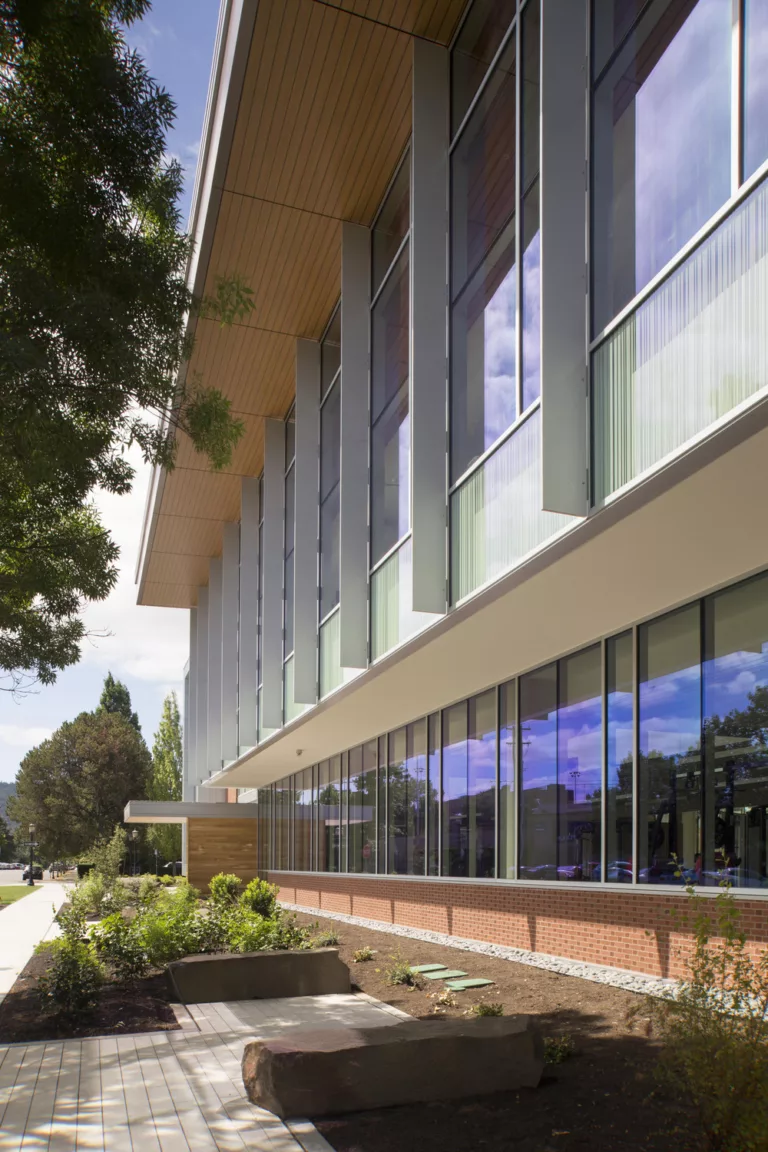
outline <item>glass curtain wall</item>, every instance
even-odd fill
[[[406,152],[372,229],[371,397],[371,562],[374,566],[409,532],[410,524],[409,319],[410,152]]]
[[[739,888],[768,889],[768,577],[766,573],[628,630],[414,722],[259,791],[259,861],[262,868],[575,883],[717,885],[724,879]]]
[[[341,415],[340,306],[337,306],[321,343],[321,360],[322,394],[320,424],[320,591],[319,617],[321,623],[339,603],[340,517],[339,487],[340,481],[340,421]]]
[[[452,98],[454,129],[451,158],[451,481],[455,482],[496,442],[539,395],[539,308],[538,169],[539,103],[539,0],[530,0],[515,21],[515,4],[474,4],[460,32],[452,54]],[[493,66],[488,71],[486,57],[495,55]],[[474,98],[470,113],[459,119]]]
[[[287,660],[293,652],[294,646],[294,556],[295,534],[295,409],[292,407],[285,424],[285,510],[284,533],[284,641],[283,660]]]

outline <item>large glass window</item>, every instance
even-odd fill
[[[441,756],[440,713],[429,716],[428,729],[428,768],[427,791],[427,835],[428,839],[427,862],[427,871],[429,875],[439,875],[439,841],[441,773]]]
[[[321,621],[339,602],[340,522],[340,433],[341,401],[341,378],[339,372],[324,400],[321,410],[320,497],[320,617]]]
[[[768,158],[768,4],[763,0],[746,0],[744,12],[745,18],[744,51],[744,177],[750,177]]]
[[[540,113],[540,5],[529,2],[523,12],[521,33],[522,41],[522,154],[521,195],[522,293],[521,310],[522,332],[522,409],[526,409],[540,396],[540,239],[539,185]]]
[[[517,682],[513,680],[501,686],[499,692],[499,877],[509,879],[515,878],[516,846],[515,792],[517,729]]]
[[[681,876],[697,876],[702,868],[701,688],[701,611],[698,603],[643,626],[638,631],[639,661],[639,744],[638,765],[639,841],[638,880],[642,883],[681,883]]]
[[[408,149],[398,169],[375,221],[372,231],[372,291],[375,295],[409,231],[410,223],[410,153]]]
[[[374,565],[408,532],[410,521],[410,433],[409,410],[409,265],[407,248],[398,260],[374,305],[372,316],[372,363],[371,526],[371,558]]]
[[[606,879],[611,882],[631,882],[634,858],[633,847],[633,738],[634,713],[633,692],[634,685],[632,632],[627,632],[606,642],[606,767],[607,771],[606,792]]]
[[[350,750],[349,757],[349,871],[359,873],[376,873],[377,744],[375,740]]]
[[[703,864],[702,875],[695,878],[713,885],[725,879],[741,887],[762,888],[767,886],[766,849],[768,817],[768,577],[763,576],[705,600],[705,647],[703,671],[704,739],[706,769]]]
[[[318,846],[319,852],[318,871],[339,872],[341,868],[341,821],[342,805],[341,756],[337,755],[319,765],[318,788]]]
[[[313,815],[313,768],[308,768],[295,775],[294,834],[294,868],[299,871],[310,871],[313,866],[313,837],[312,833]]]
[[[553,664],[522,677],[520,681],[520,815],[519,878],[555,880],[557,876],[557,667]]]
[[[467,111],[515,16],[516,0],[474,0],[462,24],[451,54],[451,119],[452,133],[457,131]]]
[[[495,875],[495,803],[497,750],[495,694],[493,690],[453,706],[443,712],[442,815],[443,875],[471,877],[490,877]]]
[[[597,645],[559,661],[558,753],[557,803],[558,807],[558,880],[599,880],[601,865],[602,755],[601,648]]]
[[[387,791],[389,843],[388,868],[390,873],[425,875],[426,832],[427,722],[422,720],[389,734],[389,747]]]
[[[619,46],[595,82],[593,105],[593,324],[596,334],[645,286],[728,199],[731,191],[731,110],[732,0],[656,0],[642,7],[642,15],[632,23],[632,5],[619,4],[620,19],[610,2],[599,4],[595,11],[595,57],[599,63],[624,30]]]

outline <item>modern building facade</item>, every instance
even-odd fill
[[[256,867],[292,902],[669,975],[679,967],[669,910],[680,907],[682,876],[710,894],[724,876],[734,885],[753,946],[768,942],[768,8],[761,0],[471,0],[224,0],[192,219],[196,246],[188,281],[202,295],[233,274],[253,288],[253,311],[229,329],[199,318],[187,372],[223,389],[246,430],[229,470],[213,474],[180,436],[177,469],[153,476],[137,576],[140,603],[183,607],[191,618],[185,744],[186,801],[238,798],[258,805]]]

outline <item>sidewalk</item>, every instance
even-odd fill
[[[48,883],[37,886],[35,891],[17,901],[0,912],[0,1004],[31,957],[37,944],[43,940],[58,935],[59,930],[54,921],[54,916],[66,898],[66,887],[59,883]]]

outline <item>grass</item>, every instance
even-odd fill
[[[23,897],[33,890],[26,884],[0,886],[0,907],[6,904],[9,904]]]

